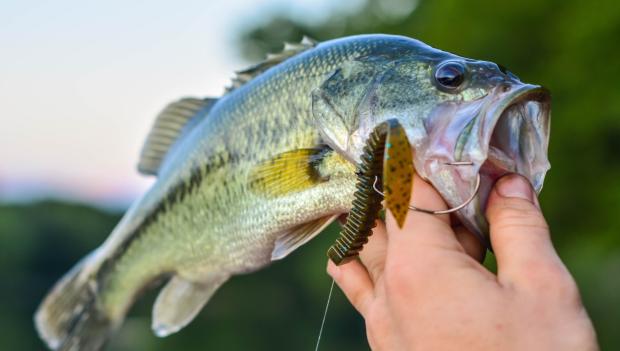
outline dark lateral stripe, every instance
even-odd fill
[[[129,235],[127,239],[122,243],[112,256],[107,259],[103,264],[97,275],[97,280],[101,282],[113,269],[115,264],[121,256],[125,253],[132,243],[140,239],[147,231],[150,226],[155,224],[160,216],[162,216],[176,205],[180,203],[189,195],[195,191],[199,187],[203,180],[204,176],[221,167],[226,163],[234,163],[238,162],[239,157],[234,157],[226,152],[213,155],[210,160],[202,168],[196,167],[193,169],[188,180],[180,182],[173,186],[157,207],[148,214],[143,222],[132,235]]]

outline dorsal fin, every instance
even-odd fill
[[[226,93],[234,90],[245,84],[257,76],[274,66],[300,53],[310,49],[316,46],[318,42],[306,36],[305,35],[299,43],[293,43],[285,42],[283,50],[278,53],[269,53],[264,61],[249,67],[243,70],[237,71],[235,76],[232,80],[231,85],[226,88]]]
[[[213,98],[183,98],[166,106],[158,115],[142,149],[138,166],[139,173],[150,175],[157,175],[161,164],[171,147],[183,135],[190,130],[202,120],[217,100]]]

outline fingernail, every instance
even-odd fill
[[[512,197],[521,198],[529,201],[534,202],[533,190],[530,184],[526,179],[521,176],[517,175],[510,175],[502,178],[497,182],[496,186],[496,190],[500,196],[505,197]]]

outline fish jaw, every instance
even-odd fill
[[[541,192],[546,172],[551,168],[547,156],[550,120],[550,93],[540,86],[519,83],[498,86],[485,97],[466,103],[451,103],[437,106],[426,119],[426,127],[428,135],[423,144],[415,148],[415,165],[418,173],[434,185],[450,207],[456,207],[467,201],[476,190],[477,177],[480,177],[480,186],[476,195],[470,203],[456,213],[461,222],[478,236],[484,243],[488,245],[488,224],[484,215],[487,200],[493,185],[502,176],[509,173],[519,173],[528,179],[537,193]]]

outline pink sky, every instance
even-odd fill
[[[104,2],[67,1],[49,2],[8,1],[0,3],[0,41],[2,45],[0,62],[0,201],[51,196],[91,202],[127,204],[145,190],[152,180],[137,173],[135,168],[142,143],[156,113],[169,102],[183,96],[219,96],[234,70],[245,67],[234,47],[235,33],[244,25],[258,21],[257,11],[269,12],[277,9],[316,18],[334,5],[324,1],[299,0],[292,3],[282,0],[244,0],[224,2],[187,1],[182,4],[164,1],[130,2],[116,0]]]

